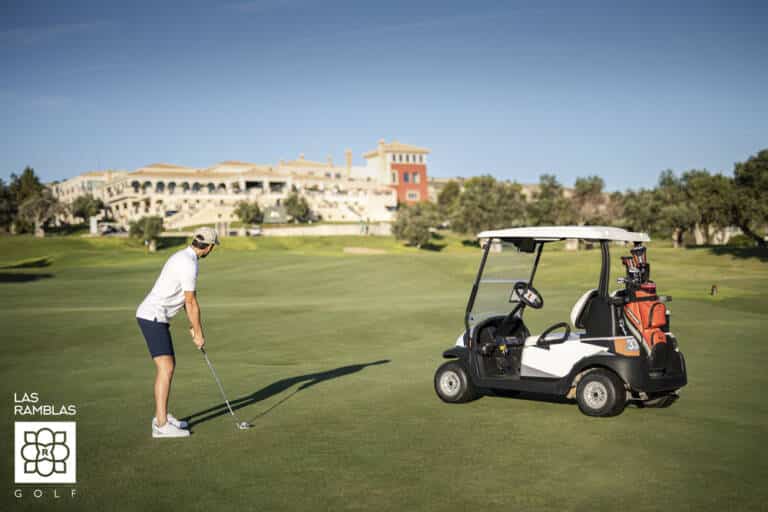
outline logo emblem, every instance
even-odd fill
[[[15,483],[76,483],[76,422],[15,422]]]

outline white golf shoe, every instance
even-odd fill
[[[187,422],[183,420],[179,420],[169,413],[167,415],[167,422],[173,425],[178,428],[183,429],[188,429],[189,426]],[[152,423],[153,425],[157,422],[157,418],[153,417]]]
[[[153,419],[152,426],[152,438],[168,438],[187,437],[190,435],[190,431],[179,428],[168,421],[162,427],[158,426],[156,420]]]

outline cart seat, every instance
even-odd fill
[[[582,329],[585,328],[582,317],[587,308],[586,307],[591,300],[598,295],[598,289],[591,289],[584,293],[575,304],[570,315],[570,320],[573,327]]]

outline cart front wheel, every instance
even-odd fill
[[[434,379],[434,385],[436,393],[444,402],[453,403],[461,403],[473,400],[477,397],[477,392],[468,375],[465,366],[457,361],[450,361],[440,366],[436,372]]]

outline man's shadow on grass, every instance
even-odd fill
[[[0,272],[0,283],[23,283],[37,281],[43,279],[52,278],[54,275],[50,273],[12,273]]]
[[[359,372],[369,366],[386,364],[391,361],[387,359],[366,363],[349,365],[322,372],[307,374],[278,380],[251,394],[229,401],[233,410],[238,410],[253,404],[263,401],[284,391],[299,383],[303,384],[271,406],[254,417],[252,421],[267,414],[299,392],[322,382]],[[191,427],[229,413],[225,403],[221,403],[207,409],[192,414],[182,419],[188,422]]]

